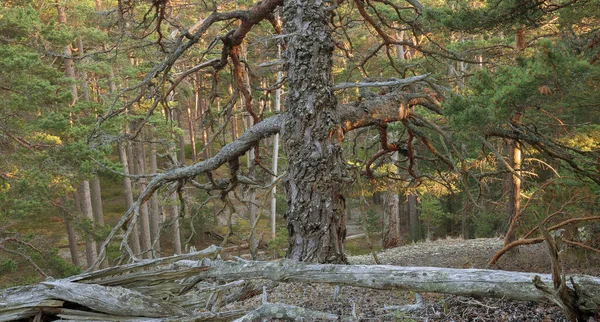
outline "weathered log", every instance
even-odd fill
[[[165,317],[190,315],[186,311],[170,303],[152,298],[135,291],[130,290],[122,287],[108,287],[99,285],[67,282],[58,280],[59,281],[45,282],[41,284],[50,288],[47,292],[50,297],[79,304],[98,312],[117,315],[137,317]]]
[[[186,254],[182,254],[166,257],[154,259],[141,260],[131,264],[112,267],[105,269],[89,272],[70,277],[67,280],[74,282],[93,283],[101,284],[100,279],[127,273],[131,273],[135,271],[144,270],[150,268],[154,268],[170,264],[180,260],[193,258],[200,259],[215,253],[221,249],[219,246],[212,245],[203,250]]]
[[[285,260],[273,262],[231,262],[206,260],[199,262],[184,260],[175,263],[175,266],[210,267],[207,271],[200,273],[196,280],[210,279],[223,281],[261,279],[268,279],[281,282],[297,282],[328,283],[386,290],[397,289],[478,297],[486,297],[539,302],[554,303],[548,294],[537,288],[533,281],[539,277],[539,281],[550,288],[554,287],[551,274],[542,274],[480,269],[458,269],[427,267],[401,267],[386,265],[354,265],[308,264]],[[571,275],[566,277],[576,285],[570,285],[579,296],[577,304],[581,310],[592,315],[599,313],[600,303],[600,278],[583,275]]]
[[[3,290],[0,294],[0,321],[10,321],[22,319],[34,316],[39,312],[41,308],[50,307],[60,307],[64,302],[60,300],[52,299],[46,291],[47,291],[46,287],[39,285],[31,285],[33,286],[16,287]]]
[[[552,275],[491,270],[420,267],[401,267],[385,265],[354,265],[308,264],[285,260],[275,262],[188,260],[190,253],[80,275],[61,280],[49,281],[38,285],[13,288],[0,291],[0,321],[29,318],[45,314],[65,319],[86,320],[108,320],[115,319],[135,321],[141,319],[166,318],[181,321],[193,321],[222,319],[231,320],[247,313],[242,311],[201,313],[207,306],[216,308],[224,304],[258,294],[264,281],[254,285],[251,280],[270,280],[276,282],[296,282],[327,283],[388,290],[394,289],[441,293],[477,297],[487,297],[557,303],[554,292],[547,292],[554,287]],[[588,316],[600,313],[600,277],[573,275],[565,278],[566,284],[574,295],[576,308]],[[63,302],[78,304],[82,307],[63,306]],[[214,282],[235,282],[224,285],[214,285]],[[266,312],[267,306],[253,313]],[[181,293],[185,290],[191,290],[186,294]]]

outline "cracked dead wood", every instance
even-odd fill
[[[205,261],[201,263],[190,261],[180,261],[174,264],[178,266],[183,265],[193,267],[200,265],[211,268],[199,274],[196,280],[211,279],[230,281],[242,278],[246,280],[257,279],[268,279],[281,282],[296,282],[327,283],[385,290],[396,289],[479,297],[486,297],[539,302],[548,302],[547,296],[534,285],[533,280],[538,276],[540,281],[549,286],[553,286],[552,276],[548,274],[541,274],[481,269],[460,269],[425,267],[402,267],[387,265],[346,265],[324,264],[307,264],[286,260],[271,262],[248,262],[240,263],[220,261]],[[597,313],[600,306],[600,278],[583,275],[571,275],[566,277],[573,281],[581,292],[592,295],[581,299],[581,304],[585,304],[586,309]]]
[[[154,321],[160,318],[176,321],[231,320],[247,313],[243,311],[206,312],[206,307],[218,308],[224,303],[239,301],[260,294],[264,286],[268,288],[276,285],[265,280],[280,282],[326,283],[386,290],[396,289],[480,297],[487,297],[555,303],[544,289],[555,289],[552,275],[476,269],[458,269],[423,267],[401,267],[385,265],[354,265],[308,264],[287,260],[271,262],[256,262],[252,261],[232,262],[218,260],[198,259],[215,253],[219,249],[214,246],[199,252],[157,259],[86,273],[60,280],[48,281],[38,285],[12,288],[0,291],[0,321],[28,318],[40,314],[44,317],[56,317],[79,320],[93,318],[103,320],[147,320]],[[600,278],[582,275],[563,276],[564,282],[576,296],[574,303],[579,310],[588,316],[600,313]],[[265,316],[269,308],[273,308],[273,314],[286,316],[308,314],[324,314],[323,318],[333,318],[334,314],[323,312],[310,312],[297,307],[269,304],[246,316]],[[76,309],[71,308],[73,304],[81,305]]]

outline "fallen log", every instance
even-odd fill
[[[95,311],[115,315],[159,318],[159,317],[182,316],[189,315],[189,313],[179,307],[167,302],[154,299],[138,292],[121,287],[110,287],[92,284],[73,283],[59,280],[60,281],[44,282],[41,284],[48,287],[47,294],[52,298],[79,304]]]
[[[16,287],[5,289],[0,292],[0,321],[10,321],[17,320],[37,315],[41,308],[49,308],[60,307],[63,305],[63,301],[51,298],[46,292],[46,288],[41,285],[33,285],[31,286]]]
[[[198,261],[199,254],[212,255],[213,248],[207,251],[142,262],[84,274],[60,280],[50,280],[37,285],[0,290],[0,321],[44,317],[81,320],[88,319],[135,321],[143,320],[154,321],[167,319],[175,321],[232,320],[247,313],[240,311],[218,312],[219,308],[225,303],[244,299],[272,286],[263,281],[288,282],[324,283],[388,290],[392,289],[451,294],[476,297],[486,297],[543,302],[558,304],[562,303],[557,292],[553,292],[554,282],[550,274],[541,274],[478,269],[458,269],[427,267],[401,267],[385,265],[352,265],[308,264],[285,260],[270,262],[242,261],[236,262],[203,259]],[[574,306],[587,316],[594,316],[600,313],[600,278],[582,275],[565,276],[563,284],[574,294]],[[267,306],[253,313],[260,315],[267,314]],[[290,313],[297,309],[288,306]],[[217,283],[232,282],[224,285]]]
[[[553,295],[543,291],[539,287],[541,283],[551,289],[554,284],[551,274],[542,274],[483,269],[459,269],[428,267],[402,267],[386,265],[354,265],[308,264],[285,260],[270,262],[251,261],[247,262],[232,262],[204,260],[200,262],[183,260],[174,263],[175,266],[204,267],[209,269],[199,274],[195,281],[209,280],[230,281],[241,279],[267,279],[280,282],[297,282],[326,283],[386,290],[396,289],[477,297],[486,297],[550,303],[557,303]],[[593,316],[600,313],[600,278],[586,275],[571,275],[566,277],[571,283],[570,287],[577,293],[577,304],[581,311]]]

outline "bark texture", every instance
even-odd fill
[[[395,247],[400,244],[400,222],[399,218],[400,212],[400,208],[399,197],[397,191],[393,190],[391,191],[386,191],[384,198],[383,224],[382,243],[382,247],[385,249]]]
[[[312,0],[286,0],[284,4],[284,34],[289,35],[286,52],[288,84],[289,88],[286,98],[286,108],[289,113],[286,118],[282,137],[288,158],[288,174],[284,182],[288,203],[288,208],[285,214],[289,236],[288,258],[300,261],[327,263],[346,263],[343,249],[343,243],[345,236],[345,206],[341,191],[346,173],[340,142],[343,136],[336,107],[337,103],[333,93],[331,79],[333,41],[328,24],[331,12],[326,9],[326,5],[334,5],[326,1]]]

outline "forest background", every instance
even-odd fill
[[[282,188],[289,164],[298,161],[279,151],[279,136],[269,126],[287,112],[286,35],[282,33],[278,2],[128,1],[8,1],[0,6],[0,268],[2,286],[33,283],[46,276],[64,277],[90,266],[104,267],[128,261],[131,257],[150,258],[188,251],[211,243],[246,244],[254,257],[266,246],[272,255],[288,245],[291,197]],[[388,248],[419,240],[458,236],[465,238],[504,236],[506,248],[543,241],[536,228],[541,223],[566,243],[595,253],[599,247],[600,119],[600,3],[596,1],[355,1],[330,2],[333,53],[332,82],[343,125],[328,132],[342,147],[346,182],[343,189],[346,218],[360,215],[370,248]],[[200,173],[168,178],[203,162],[216,165]],[[221,159],[237,142],[246,145],[235,159]],[[122,226],[130,229],[110,243],[100,246]],[[270,4],[274,9],[258,19],[254,14]],[[306,260],[343,261],[343,257],[326,256]],[[364,247],[346,245],[346,251],[365,252]],[[260,137],[260,143],[243,141],[254,133]]]

